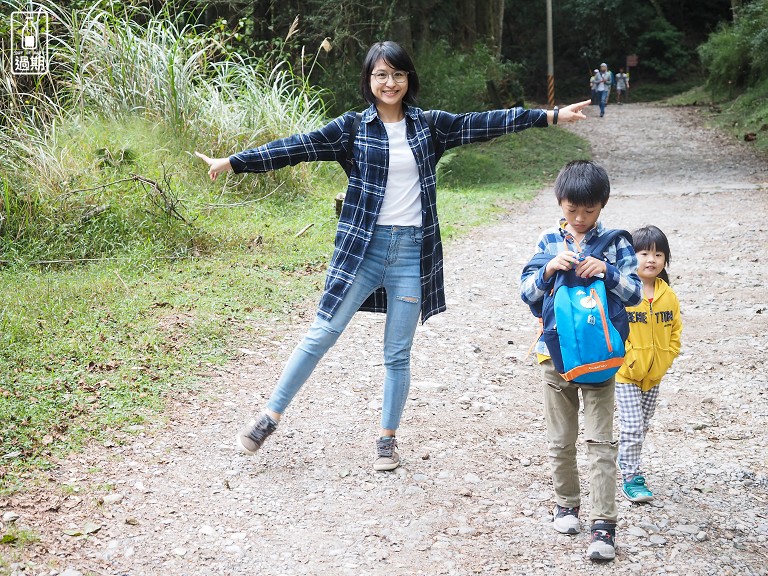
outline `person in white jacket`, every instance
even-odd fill
[[[605,110],[612,83],[612,75],[609,70],[606,63],[601,63],[598,75],[597,76],[597,85],[596,89],[598,94],[598,99],[600,110],[600,117],[604,117]]]

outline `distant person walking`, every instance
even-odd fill
[[[629,86],[629,75],[624,72],[624,68],[620,68],[619,73],[615,75],[616,99],[617,102],[620,106],[626,98],[628,92]]]
[[[346,151],[352,115],[339,116],[314,132],[290,136],[220,159],[196,153],[208,166],[211,180],[228,171],[262,173],[306,161],[341,161],[350,167],[349,182],[336,233],[335,245],[315,321],[289,358],[264,409],[237,434],[236,443],[247,454],[255,454],[275,430],[285,410],[358,310],[385,312],[383,401],[380,435],[376,442],[375,470],[393,470],[401,464],[395,439],[408,394],[411,380],[411,347],[418,322],[445,310],[442,245],[436,208],[436,166],[438,157],[448,149],[536,127],[583,119],[588,100],[553,110],[517,108],[456,114],[433,109],[434,140],[425,113],[415,105],[419,87],[419,76],[409,54],[394,41],[377,42],[369,50],[361,68],[360,91],[369,107],[362,113],[350,159]]]
[[[601,63],[597,80],[597,88],[600,111],[600,117],[604,117],[607,102],[610,91],[612,78],[606,63]]]
[[[599,81],[599,69],[594,69],[592,76],[590,78],[591,103],[593,105],[599,104],[599,101],[597,89],[597,85]]]

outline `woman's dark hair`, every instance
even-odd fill
[[[609,198],[610,192],[610,183],[607,173],[603,167],[591,161],[581,160],[576,160],[568,163],[559,173],[554,185],[555,194],[559,204],[566,200],[576,206],[591,206],[599,203],[601,206],[605,206]]]
[[[640,228],[632,232],[633,245],[635,252],[646,251],[662,252],[665,257],[665,266],[659,275],[668,285],[670,282],[666,268],[670,261],[671,256],[669,243],[667,237],[657,226],[649,225]]]
[[[392,41],[382,41],[371,46],[363,62],[360,80],[360,90],[363,97],[369,104],[376,104],[376,99],[370,87],[372,71],[377,62],[382,59],[393,69],[408,72],[408,89],[403,99],[404,103],[410,105],[415,104],[419,88],[419,79],[413,61],[406,51],[398,44]]]

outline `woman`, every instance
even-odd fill
[[[419,317],[424,322],[432,315],[445,310],[441,243],[436,208],[436,159],[447,149],[521,130],[585,118],[581,111],[589,101],[550,111],[515,109],[456,115],[440,111],[432,111],[436,137],[433,142],[423,111],[414,106],[420,82],[411,58],[397,43],[386,41],[372,45],[363,63],[360,80],[361,93],[370,106],[363,114],[355,140],[349,183],[336,234],[335,245],[316,319],[290,357],[263,412],[238,433],[237,443],[244,452],[254,455],[277,426],[282,414],[323,356],[336,341],[358,309],[385,312],[384,355],[385,374],[380,436],[376,443],[375,470],[393,470],[399,466],[396,435],[410,385],[410,352]],[[208,165],[211,180],[225,172],[264,172],[305,161],[346,161],[345,117],[341,116],[319,130],[282,139],[224,158],[213,159],[196,152]]]

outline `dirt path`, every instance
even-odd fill
[[[207,575],[331,574],[336,575],[595,574],[768,575],[768,379],[764,352],[768,347],[768,258],[768,169],[749,149],[701,126],[700,110],[612,104],[602,120],[590,109],[590,119],[572,128],[592,141],[595,158],[607,167],[614,189],[603,219],[611,227],[661,226],[672,242],[672,281],[684,311],[683,353],[662,385],[660,405],[644,451],[648,478],[659,498],[654,506],[621,503],[617,561],[594,567],[584,556],[589,534],[567,537],[551,529],[552,491],[546,454],[538,371],[524,355],[534,336],[534,322],[516,293],[519,274],[540,230],[556,221],[558,210],[550,189],[490,227],[446,247],[448,310],[417,330],[413,384],[399,437],[403,466],[394,473],[375,473],[370,466],[381,401],[381,316],[360,314],[290,408],[279,430],[255,459],[235,454],[231,442],[236,429],[263,403],[285,358],[310,322],[298,314],[284,325],[264,326],[261,337],[242,343],[242,357],[224,370],[211,370],[201,394],[181,396],[172,411],[144,429],[116,433],[114,445],[97,446],[71,458],[52,474],[50,488],[6,503],[21,524],[43,536],[12,574]],[[87,536],[68,536],[64,532],[96,530]]]

